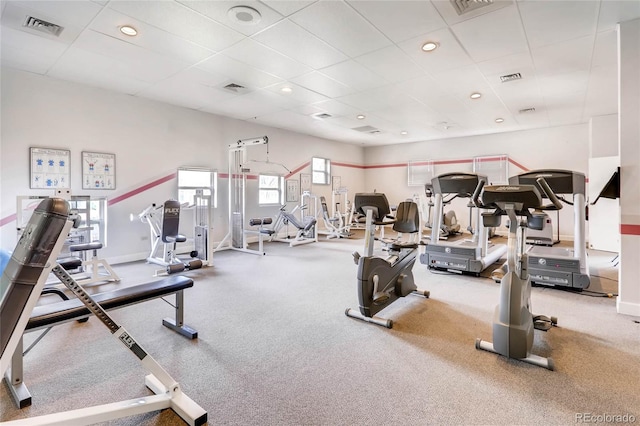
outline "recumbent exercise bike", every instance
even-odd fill
[[[381,240],[385,245],[389,255],[385,258],[373,255],[374,236],[376,226],[393,225],[393,230],[400,234],[407,233],[417,237],[419,229],[419,213],[417,203],[410,201],[404,201],[398,205],[395,218],[390,216],[390,206],[384,193],[360,193],[355,195],[354,206],[356,212],[366,216],[365,247],[365,255],[361,256],[358,252],[353,253],[354,260],[358,267],[357,277],[358,287],[359,311],[349,308],[344,312],[348,316],[386,327],[391,329],[393,324],[392,320],[374,316],[379,312],[401,297],[414,293],[429,298],[429,291],[420,290],[416,287],[412,270],[415,262],[419,243],[418,238],[413,241],[403,241],[398,238],[394,240],[386,239]]]

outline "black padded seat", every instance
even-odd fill
[[[392,250],[413,249],[417,249],[419,245],[418,243],[408,242],[395,241],[391,241],[389,242],[389,246]]]
[[[72,252],[95,250],[101,249],[104,245],[100,242],[96,241],[96,242],[77,244],[76,244],[69,246],[69,250]]]
[[[71,257],[67,258],[59,259],[57,262],[63,269],[68,270],[73,270],[78,268],[82,266],[82,259],[81,259],[77,257]]]
[[[103,309],[107,310],[119,308],[171,294],[193,286],[193,280],[185,276],[178,275],[139,285],[121,288],[115,290],[92,295],[93,299],[101,305]],[[65,301],[36,306],[33,310],[25,331],[51,326],[62,322],[74,320],[90,315],[90,312],[83,302],[76,298]]]

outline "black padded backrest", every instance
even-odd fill
[[[504,210],[504,205],[509,203],[516,204],[516,211],[522,211],[530,209],[540,209],[543,205],[542,198],[537,188],[533,185],[493,185],[484,187],[481,196],[482,205],[488,206],[492,205]]]
[[[180,209],[180,203],[176,200],[166,200],[163,206],[162,229],[161,239],[165,243],[169,243],[174,241],[178,236]]]
[[[454,173],[447,173],[434,177],[431,182],[432,187],[435,194],[457,194],[461,197],[471,197],[480,181],[484,181],[486,185],[488,181],[486,176],[473,173],[467,173],[458,172]]]
[[[374,222],[378,222],[383,221],[385,217],[391,213],[391,210],[387,199],[385,193],[356,193],[354,200],[354,208],[356,213],[366,216],[367,210],[373,210],[373,218]]]
[[[531,171],[515,176],[509,177],[509,183],[518,185],[534,185],[546,199],[545,191],[542,191],[537,181],[538,178],[543,177],[553,192],[560,195],[571,194],[580,194],[585,195],[586,178],[583,173],[568,170],[548,169]]]
[[[419,231],[419,222],[420,220],[418,207],[416,203],[411,201],[403,201],[398,206],[396,212],[396,220],[393,226],[393,231],[404,233],[415,233]]]

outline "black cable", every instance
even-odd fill
[[[604,297],[611,298],[616,297],[619,295],[616,293],[611,293],[597,292],[585,290],[582,290],[584,291],[577,293],[584,296],[595,297]]]
[[[616,282],[618,282],[618,280],[611,278],[606,277],[597,275],[590,275],[591,277],[595,277],[608,280]]]

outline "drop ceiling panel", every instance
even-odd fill
[[[114,10],[110,9],[104,9],[91,23],[89,28],[95,31],[123,41],[127,43],[133,44],[160,54],[165,55],[191,63],[195,63],[212,56],[215,52],[146,23],[132,18]],[[138,30],[138,35],[135,37],[126,36],[118,30],[123,25],[131,25]]]
[[[298,0],[294,1],[288,0],[261,0],[261,2],[280,13],[280,14],[284,16],[288,16],[314,3],[317,0]]]
[[[327,100],[327,97],[298,85],[293,84],[289,82],[283,82],[267,87],[266,89],[286,99],[289,99],[291,103],[300,104],[310,104],[322,101]],[[287,93],[282,91],[283,88],[290,88],[291,92]]]
[[[434,7],[432,3],[424,1],[348,1],[349,5],[357,11],[394,42],[400,42],[420,35],[429,32],[444,28],[446,24]]]
[[[593,51],[594,41],[593,35],[532,49],[531,52],[536,70],[540,74],[546,74],[565,73],[577,71],[588,71],[591,64],[591,56]]]
[[[3,64],[27,71],[43,74],[55,63],[68,47],[67,43],[61,43],[51,39],[34,35],[8,27],[3,27],[1,33],[1,53],[0,57]],[[13,47],[20,46],[20,48]]]
[[[359,109],[343,103],[336,100],[331,99],[326,101],[319,102],[313,105],[319,108],[323,111],[336,116],[340,115],[345,116],[350,116],[355,117],[362,111]]]
[[[270,104],[264,101],[264,97],[262,94],[256,95],[257,91],[248,94],[234,97],[221,103],[218,103],[200,108],[204,111],[216,113],[223,111],[225,115],[244,120],[253,119],[255,117],[271,113],[284,109],[276,104]]]
[[[7,2],[9,8],[18,7],[29,10],[34,12],[35,16],[37,17],[62,26],[69,25],[82,28],[89,24],[89,23],[103,7],[99,4],[91,2],[67,1],[30,1],[13,1]]]
[[[555,98],[559,98],[564,96],[569,97],[576,92],[584,94],[587,90],[588,84],[589,73],[584,71],[578,71],[576,72],[539,76],[538,79],[545,100],[551,97]]]
[[[338,64],[322,69],[322,73],[347,86],[359,91],[367,90],[383,86],[390,82],[361,64],[353,60],[348,60]]]
[[[108,7],[144,22],[148,23],[170,33],[214,51],[220,51],[243,39],[243,35],[236,31],[210,19],[178,3],[171,1],[113,1],[108,4]]]
[[[306,73],[312,70],[309,67],[285,56],[280,53],[257,42],[251,39],[246,39],[221,52],[225,55],[247,64],[255,68],[260,69],[275,76],[285,79],[289,79]]]
[[[608,0],[600,2],[600,8],[598,18],[598,31],[615,30],[617,23],[626,21],[634,18],[640,16],[640,1],[634,0]]]
[[[115,61],[111,58],[81,49],[72,47],[65,52],[63,56],[49,71],[47,75],[51,77],[87,85],[94,86],[127,94],[135,94],[149,85],[149,83],[136,78],[134,74],[130,72],[129,64]]]
[[[596,66],[617,67],[617,62],[618,58],[617,51],[617,30],[610,30],[597,33],[594,48],[591,66]]]
[[[290,17],[291,20],[344,53],[352,57],[358,56],[381,48],[390,45],[391,41],[349,6],[342,2],[334,1],[319,1],[300,11]]]
[[[396,46],[390,46],[358,57],[357,56],[356,61],[378,75],[389,81],[394,83],[415,78],[425,73],[408,55]]]
[[[527,51],[527,41],[519,18],[518,10],[514,4],[500,9],[492,13],[481,15],[452,26],[453,32],[469,54],[475,61],[479,62]]]
[[[227,1],[218,0],[214,1],[200,1],[178,0],[181,4],[241,33],[247,35],[251,35],[266,28],[282,19],[282,15],[270,8],[255,0]],[[228,13],[230,9],[237,6],[247,6],[259,12],[260,16],[260,20],[255,23],[251,23],[239,22],[229,17]]]
[[[583,120],[588,120],[590,117],[617,113],[618,95],[617,67],[608,67],[602,66],[600,67],[595,67],[591,70],[583,115]]]
[[[253,39],[287,56],[311,67],[317,69],[326,67],[348,59],[346,55],[334,48],[294,23],[288,20],[283,20],[252,38]],[[295,43],[290,42],[295,39]]]
[[[335,98],[353,93],[355,90],[317,71],[312,72],[292,79],[293,82],[302,86],[308,89],[319,93],[330,98]]]
[[[222,54],[219,54],[203,61],[197,65],[198,68],[215,73],[226,76],[231,80],[246,87],[254,89],[261,88],[275,84],[282,81],[282,79],[245,64]]]
[[[74,47],[90,52],[100,52],[100,55],[109,58],[127,68],[129,73],[134,77],[140,80],[151,82],[155,82],[174,74],[190,65],[184,61],[174,60],[134,45],[102,34],[94,31],[85,31],[78,38],[74,44]]]
[[[517,73],[521,74],[522,80],[518,81],[535,79],[535,70],[531,56],[529,52],[511,55],[491,60],[477,63],[478,68],[492,87],[502,86],[514,82],[502,83],[500,77]]]
[[[399,47],[408,54],[411,59],[429,73],[436,73],[467,65],[472,64],[472,60],[459,43],[448,28],[425,34],[398,44]],[[424,52],[421,48],[426,41],[431,41],[435,42],[440,46],[432,52]]]
[[[491,87],[487,82],[485,78],[476,65],[471,65],[458,68],[443,73],[435,74],[434,76],[441,86],[449,95],[457,97],[463,101],[472,100],[468,97],[474,92],[480,92],[483,96],[490,95],[492,91]]]
[[[540,7],[541,3],[537,1],[519,1],[518,5],[530,47],[534,48],[586,36],[593,33],[596,28],[597,18],[600,2],[596,1],[573,1],[557,0],[544,2],[544,7]]]
[[[400,105],[404,103],[410,103],[412,99],[400,92],[396,86],[392,85],[368,91],[345,96],[338,99],[341,102],[364,111],[371,111]]]
[[[495,0],[488,5],[471,10],[469,10],[460,15],[453,6],[451,0],[433,0],[432,2],[446,23],[451,26],[463,21],[471,19],[481,15],[494,12],[504,7],[511,6],[514,2],[511,0]]]

